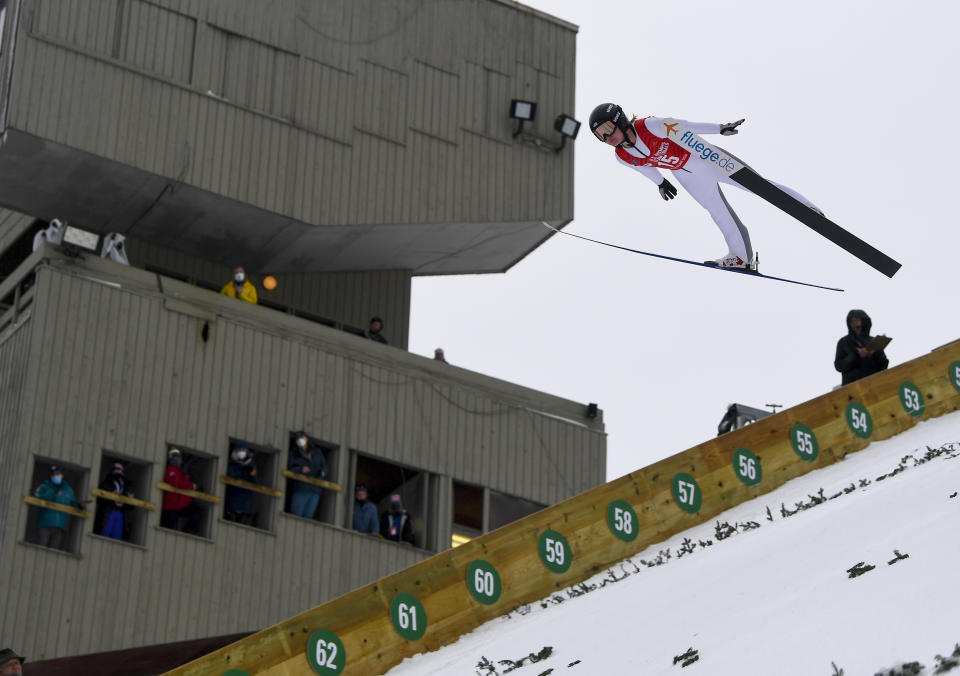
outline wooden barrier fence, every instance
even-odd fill
[[[874,441],[891,437],[923,420],[960,409],[960,344],[959,340],[919,358],[844,387],[714,439],[567,500],[330,601],[169,672],[181,676],[339,674],[380,675],[406,657],[445,646],[490,619],[586,579],[609,566],[675,534],[709,520],[729,508],[777,488],[789,480],[835,462]]]

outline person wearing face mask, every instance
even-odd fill
[[[227,484],[225,500],[225,519],[247,525],[253,525],[253,492],[248,489]],[[227,474],[230,477],[252,483],[257,483],[257,471],[253,455],[245,443],[237,443],[230,455]]]
[[[45,508],[38,508],[37,516],[38,542],[41,546],[62,550],[67,527],[68,517],[67,513]],[[52,465],[49,472],[49,478],[35,490],[34,494],[37,498],[81,509],[81,504],[76,501],[74,491],[67,482],[60,467]]]
[[[409,513],[402,507],[400,495],[395,494],[391,496],[391,503],[388,511],[384,512],[381,518],[380,531],[381,535],[386,539],[398,542],[405,542],[410,544],[414,544]]]
[[[254,304],[258,304],[258,298],[255,286],[248,280],[243,267],[238,266],[233,271],[233,279],[229,282],[221,289],[220,293],[231,298],[238,298],[244,301]]]
[[[178,530],[193,534],[198,534],[201,514],[198,506],[192,497],[176,493],[165,491],[163,496],[160,527]],[[163,480],[174,487],[189,490],[196,490],[197,486],[190,479],[183,469],[183,459],[181,451],[176,448],[171,448],[168,453],[168,461]]]
[[[305,432],[299,431],[294,436],[288,458],[288,470],[302,476],[320,479],[326,478],[327,466],[322,450],[310,441]],[[290,514],[307,518],[313,518],[323,489],[318,486],[304,482],[293,481],[290,493]]]
[[[377,509],[375,505],[368,500],[368,492],[365,484],[357,484],[355,488],[355,500],[353,510],[353,530],[370,535],[379,536],[377,520]]]
[[[97,534],[102,536],[120,540],[124,539],[126,524],[125,513],[128,505],[116,501],[100,498],[98,502],[101,508],[102,520],[102,525]],[[124,475],[124,464],[117,461],[112,463],[109,471],[98,488],[102,490],[133,498],[134,496],[132,485]]]

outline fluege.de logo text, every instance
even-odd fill
[[[703,142],[697,135],[687,129],[679,140],[680,144],[687,146],[703,160],[714,164],[728,173],[733,171],[737,168],[733,160],[719,153],[711,147]]]

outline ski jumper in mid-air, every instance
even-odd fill
[[[621,107],[612,103],[605,103],[596,107],[591,114],[589,122],[591,130],[600,141],[615,147],[617,161],[638,171],[656,184],[664,200],[674,199],[677,189],[659,173],[659,168],[673,171],[677,180],[696,201],[707,210],[721,231],[728,247],[728,253],[720,258],[706,263],[723,267],[757,270],[757,266],[748,231],[728,203],[720,189],[721,182],[745,189],[697,155],[672,140],[670,135],[677,122],[695,134],[711,134],[732,135],[738,133],[737,128],[744,120],[724,124],[710,123],[695,123],[658,117],[634,118],[628,121]],[[770,182],[812,209],[822,214],[821,210],[804,197],[788,187]]]

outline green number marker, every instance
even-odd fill
[[[672,491],[673,497],[680,508],[689,513],[696,513],[700,508],[702,504],[702,493],[695,479],[690,475],[686,473],[678,473],[673,477],[672,484]]]
[[[819,450],[816,436],[812,429],[802,423],[796,423],[791,429],[790,438],[791,443],[794,450],[800,458],[806,461],[811,462],[817,459]]]
[[[608,505],[607,514],[607,523],[612,533],[618,538],[626,542],[630,542],[637,538],[638,530],[637,517],[635,512],[627,502],[622,500],[615,500]]]
[[[899,395],[901,403],[906,412],[915,417],[920,417],[924,414],[925,408],[925,403],[922,393],[916,385],[909,381],[905,381],[899,385]]]
[[[555,573],[565,573],[569,568],[572,561],[572,552],[566,538],[555,530],[547,530],[539,536],[538,549],[541,560],[548,569]]]
[[[329,630],[317,630],[310,635],[307,642],[306,655],[309,664],[315,673],[331,676],[342,673],[346,663],[346,654],[342,643],[338,636]]]
[[[250,676],[247,672],[237,669],[231,669],[225,672],[224,672],[222,676]]]
[[[949,371],[949,378],[951,382],[957,391],[960,392],[960,361],[955,361],[950,364]]]
[[[400,636],[409,641],[421,639],[427,628],[427,617],[423,605],[412,595],[400,593],[391,601],[390,613],[391,621],[394,628]]]
[[[756,455],[746,448],[738,448],[733,455],[733,468],[738,478],[747,486],[756,486],[762,481],[762,472],[760,460]]]
[[[499,600],[502,590],[500,577],[494,566],[487,561],[477,559],[468,566],[466,576],[466,583],[469,590],[475,599],[481,603],[488,605],[494,604]]]
[[[851,430],[857,437],[864,438],[868,438],[871,436],[873,429],[871,416],[865,407],[857,401],[851,401],[846,408],[846,420]]]

